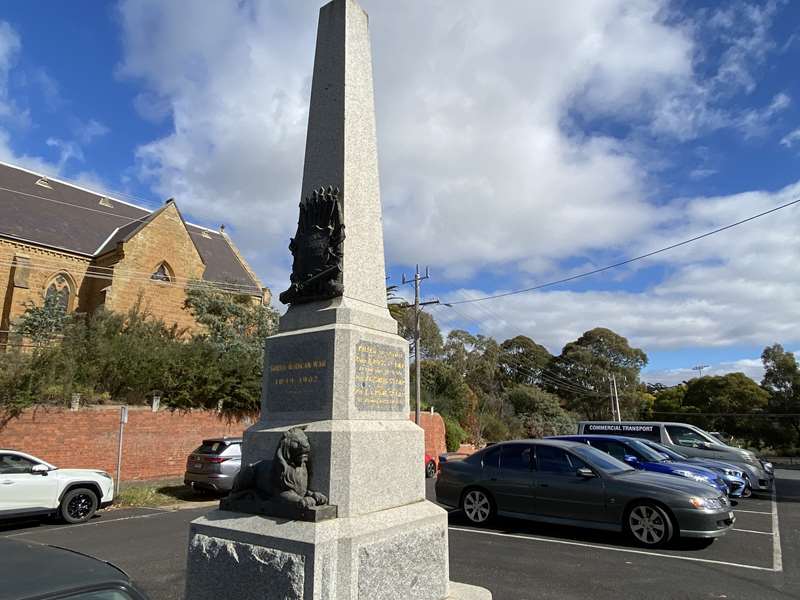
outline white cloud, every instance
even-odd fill
[[[47,146],[57,149],[59,153],[59,157],[56,168],[59,173],[70,160],[76,160],[80,162],[84,162],[84,155],[80,146],[76,143],[72,141],[67,141],[55,138],[48,138],[45,142]]]
[[[97,138],[107,135],[110,131],[109,127],[102,123],[94,119],[90,119],[85,122],[77,122],[74,128],[74,132],[78,140],[83,144],[88,144]]]
[[[10,24],[4,21],[0,21],[0,119],[21,126],[29,125],[29,114],[17,106],[11,97],[9,91],[9,74],[16,63],[22,46],[19,35]]]
[[[780,144],[790,149],[796,142],[800,141],[800,128],[798,128],[788,133],[780,140]]]
[[[601,251],[612,257],[635,254],[740,218],[799,190],[680,200],[656,207],[649,198],[655,183],[636,140],[588,134],[577,125],[581,119],[610,117],[668,138],[688,139],[720,127],[757,130],[788,105],[789,95],[779,94],[765,107],[733,111],[723,102],[734,94],[751,92],[771,44],[768,33],[775,7],[753,9],[741,5],[692,18],[671,13],[667,2],[503,3],[460,2],[457,6],[418,1],[399,4],[364,0],[372,30],[386,250],[389,264],[425,262],[453,281],[488,271],[523,286],[554,273],[563,257],[581,263]],[[145,85],[136,107],[151,119],[170,118],[173,131],[138,149],[138,168],[161,195],[173,195],[194,218],[230,226],[240,247],[276,292],[285,286],[290,258],[285,246],[296,222],[317,12],[315,5],[295,2],[186,4],[153,0],[120,4],[125,56],[118,73]],[[728,234],[660,258],[670,277],[639,292],[549,292],[517,297],[490,305],[495,317],[475,313],[488,332],[499,337],[523,331],[555,350],[590,327],[608,325],[646,348],[669,348],[692,344],[726,345],[796,338],[798,266],[784,257],[797,255],[797,241],[785,218],[774,217],[769,226]],[[723,47],[721,58],[707,56],[704,43],[713,41]]]
[[[30,76],[31,79],[38,88],[49,110],[55,111],[63,106],[64,100],[61,95],[60,84],[43,68],[34,69]]]
[[[689,173],[689,177],[694,180],[698,180],[706,178],[715,174],[719,171],[715,169],[699,167],[694,169]]]
[[[738,118],[738,126],[744,134],[746,138],[764,135],[769,129],[775,116],[788,108],[791,103],[791,99],[786,93],[778,93],[772,100],[769,105],[763,108],[750,109],[743,112]]]
[[[689,347],[764,346],[777,342],[787,345],[800,342],[800,305],[796,302],[800,294],[800,240],[795,229],[800,206],[795,206],[753,222],[635,264],[635,269],[659,264],[669,269],[669,275],[644,287],[643,291],[539,291],[479,303],[456,305],[452,311],[444,307],[437,311],[437,317],[449,327],[460,320],[500,340],[524,332],[556,353],[586,330],[599,326],[607,327],[627,337],[631,343],[648,351]],[[662,233],[653,232],[646,243],[632,249],[631,254],[641,254],[706,232],[800,197],[799,182],[776,193],[749,193],[724,197],[687,199],[680,210],[674,209],[671,227]],[[475,298],[508,290],[462,290],[443,297],[443,301]]]
[[[388,261],[425,259],[455,278],[469,277],[475,270],[517,263],[523,270],[552,268],[553,260],[566,254],[626,243],[659,218],[647,201],[647,175],[623,143],[602,136],[586,137],[564,125],[571,105],[588,112],[647,113],[676,85],[692,78],[693,43],[686,29],[662,23],[662,2],[628,3],[617,1],[587,5],[507,3],[502,11],[483,3],[461,3],[456,13],[448,6],[363,2],[371,17],[375,63],[377,112]],[[181,3],[123,2],[120,9],[126,51],[119,75],[141,80],[147,88],[137,102],[140,111],[171,115],[174,132],[139,149],[139,165],[161,194],[175,195],[179,203],[199,218],[234,226],[238,243],[270,281],[285,281],[288,259],[285,243],[292,231],[301,170],[316,21],[315,6],[207,3],[188,12]],[[413,44],[397,31],[415,31]],[[653,51],[638,52],[643,43]]]

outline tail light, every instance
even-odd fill
[[[208,457],[204,459],[204,462],[211,463],[215,463],[215,464],[224,462],[230,459],[228,458],[230,457]]]

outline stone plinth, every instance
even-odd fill
[[[351,518],[339,518],[319,523],[291,521],[220,511],[215,511],[191,523],[186,598],[193,600],[220,600],[226,598],[276,600],[332,600],[345,598],[355,600],[442,600],[448,597],[447,515],[444,510],[426,501]]]
[[[332,505],[338,506],[339,517],[355,516],[422,501],[425,497],[424,464],[424,431],[406,418],[405,420],[368,421],[364,420],[332,420],[307,423],[305,433],[312,447],[310,488],[326,495]],[[291,426],[287,425],[259,430],[257,424],[245,434],[243,464],[251,463],[260,458],[272,456],[283,434]]]

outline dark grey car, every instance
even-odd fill
[[[674,537],[716,538],[725,534],[735,521],[728,498],[706,485],[664,474],[637,470],[596,449],[581,443],[556,440],[523,440],[492,445],[463,460],[443,463],[436,484],[437,501],[445,505],[461,508],[468,519],[476,524],[483,524],[496,515],[627,532],[640,544],[651,547],[664,545]]]
[[[184,479],[184,483],[194,489],[218,492],[230,492],[233,482],[241,467],[241,452],[242,438],[212,438],[204,440],[200,446],[188,457]]]
[[[0,600],[147,600],[147,596],[133,583],[125,572],[110,563],[64,548],[5,538],[0,540],[0,583]]]

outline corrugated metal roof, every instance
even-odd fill
[[[125,240],[150,218],[152,211],[73,185],[53,179],[46,179],[46,186],[36,184],[42,179],[42,175],[0,162],[0,235],[88,256],[96,256],[112,250],[119,242]],[[207,281],[253,286],[253,294],[260,294],[260,287],[242,264],[226,238],[218,232],[187,223],[187,228],[206,266],[203,279]],[[100,205],[100,198],[108,200]]]

